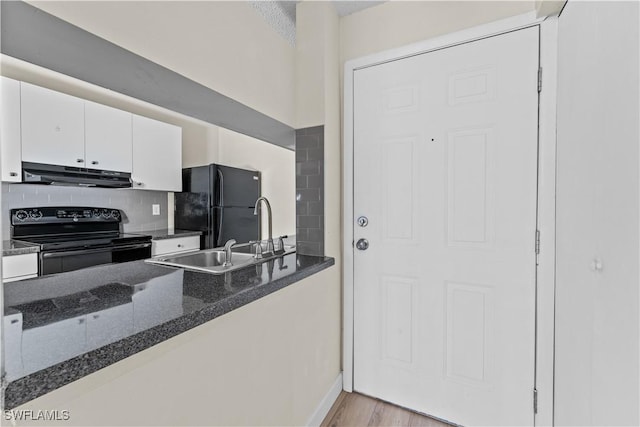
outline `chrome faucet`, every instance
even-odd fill
[[[225,256],[225,262],[223,263],[223,267],[227,267],[232,266],[231,260],[232,254],[231,247],[237,243],[235,239],[231,239],[226,242],[224,246]]]
[[[272,233],[272,212],[270,204],[267,198],[263,197],[259,197],[256,201],[254,208],[254,215],[258,215],[258,207],[261,201],[265,203],[267,208],[268,222],[268,237],[266,251],[270,255],[274,253],[274,245]],[[263,254],[264,257],[268,254]]]

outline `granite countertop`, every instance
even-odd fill
[[[300,255],[291,253],[264,263],[220,275],[216,275],[156,265],[141,261],[99,266],[17,282],[4,284],[4,341],[6,381],[4,409],[10,409],[56,389],[125,358],[285,287],[333,265],[333,258]]]
[[[2,248],[2,256],[21,255],[21,254],[36,253],[40,251],[40,246],[36,244],[15,240],[4,240]]]
[[[181,237],[198,236],[202,235],[202,231],[187,230],[175,229],[163,229],[159,230],[154,230],[138,232],[134,232],[131,234],[137,234],[150,235],[153,240],[159,240],[175,238]]]

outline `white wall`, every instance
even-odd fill
[[[297,128],[301,128],[320,125],[324,125],[324,161],[325,239],[325,254],[336,258],[336,265],[340,268],[342,239],[341,226],[342,195],[341,166],[342,152],[340,134],[341,125],[340,118],[340,81],[339,44],[340,37],[339,18],[331,2],[313,1],[305,1],[298,4],[296,16],[297,26],[296,71]]]
[[[343,62],[352,59],[397,47],[516,15],[535,11],[535,1],[390,1],[354,14],[343,17],[340,22],[341,40],[341,58]]]
[[[32,5],[213,89],[284,123],[293,126],[295,119],[293,83],[294,77],[294,49],[266,23],[259,13],[246,2],[225,1],[31,1]]]
[[[336,268],[332,267],[214,320],[134,355],[21,406],[15,409],[47,410],[69,410],[70,421],[46,423],[49,425],[80,426],[210,426],[215,425],[238,426],[304,426],[339,374],[340,343],[336,336],[340,326],[340,306],[334,303],[340,299],[340,285],[335,279]],[[42,421],[35,421],[18,425],[42,425]]]
[[[558,127],[557,138],[557,251],[555,377],[555,425],[639,425],[639,239],[639,88],[639,2],[589,2],[569,1],[559,19]],[[593,267],[596,260],[602,263],[601,271]]]

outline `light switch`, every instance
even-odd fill
[[[160,205],[158,204],[152,204],[152,215],[160,215]]]

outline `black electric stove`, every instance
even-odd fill
[[[119,232],[123,214],[120,210],[94,207],[42,207],[14,209],[10,210],[12,239],[19,240],[39,245],[39,275],[71,271],[95,265],[149,258],[151,254],[151,236],[123,233]]]

